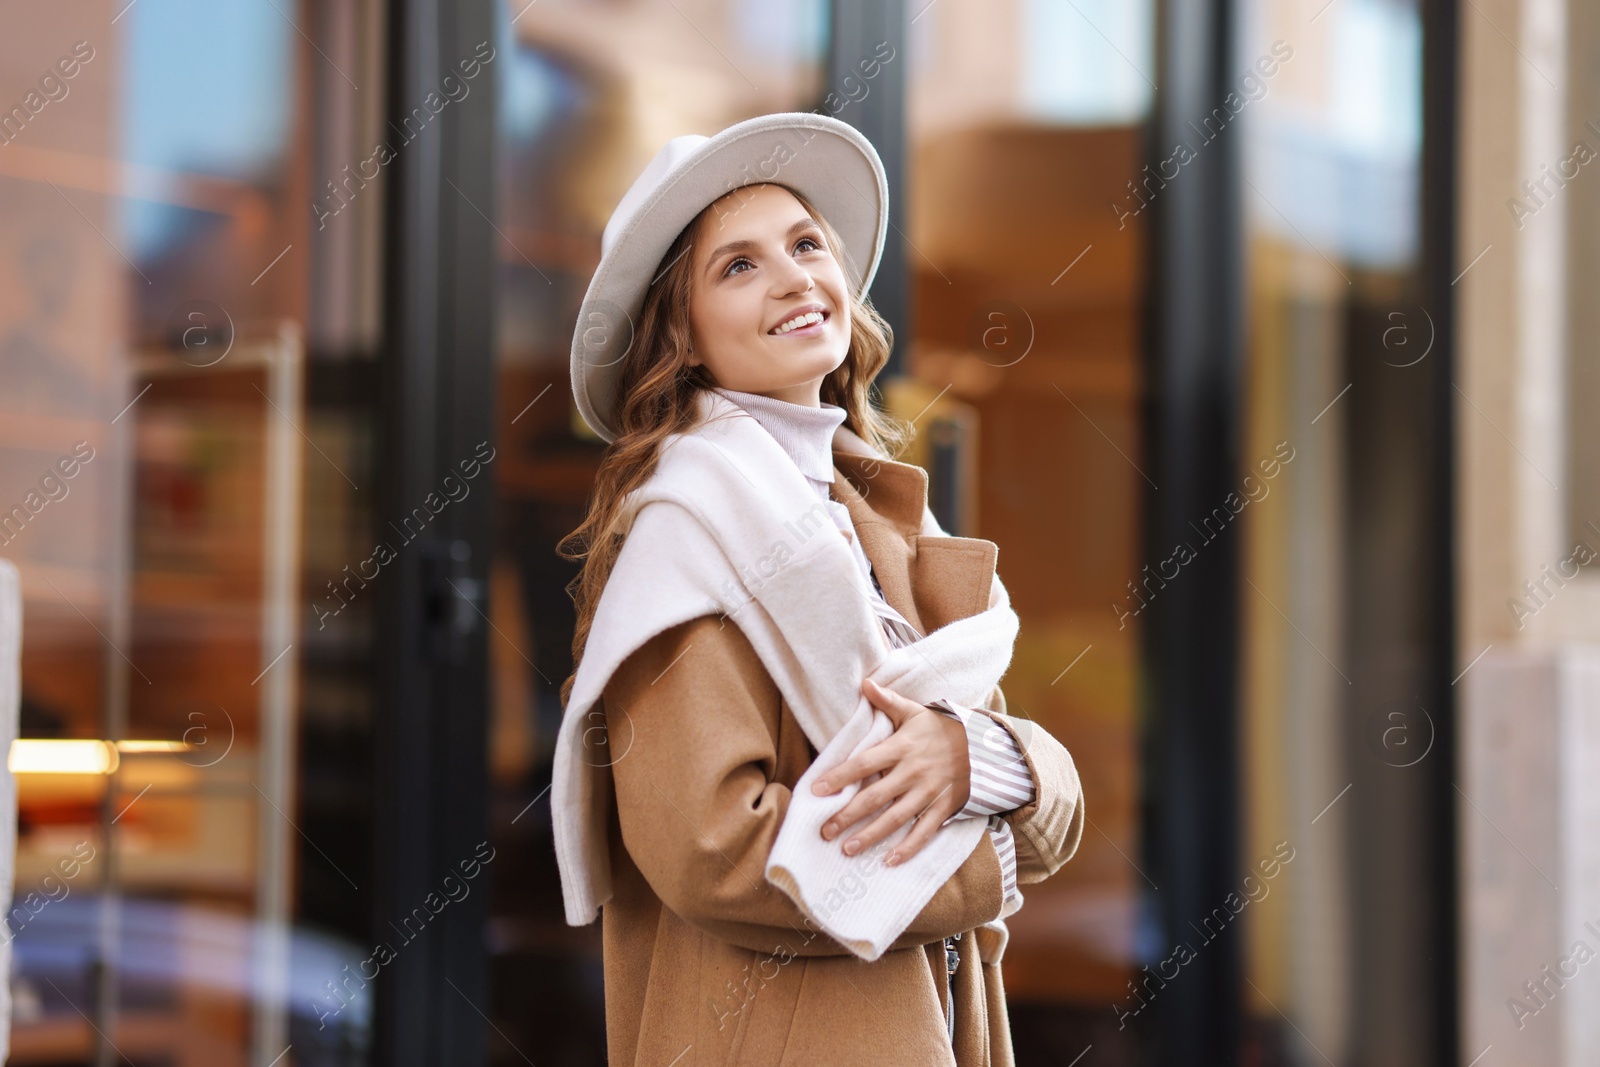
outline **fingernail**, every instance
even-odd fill
[[[825,795],[831,792],[831,788],[827,782],[823,779],[817,779],[813,784],[813,792],[817,795]]]
[[[843,850],[846,855],[853,855],[860,850],[860,841],[853,839],[846,843]]]
[[[886,866],[896,866],[900,861],[900,855],[896,852],[890,852],[885,861]]]
[[[831,822],[824,825],[822,829],[822,836],[826,839],[831,839],[838,831],[837,824]]]

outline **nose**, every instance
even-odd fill
[[[808,292],[815,287],[815,280],[809,270],[790,256],[784,255],[779,261],[781,266],[773,272],[773,295],[780,299],[797,294]]]

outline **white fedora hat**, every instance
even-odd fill
[[[602,257],[583,300],[573,338],[571,365],[572,392],[582,417],[608,443],[617,438],[617,386],[644,297],[670,245],[701,210],[732,190],[766,181],[785,185],[805,196],[838,233],[843,244],[842,265],[857,297],[867,292],[882,256],[888,223],[888,190],[885,170],[875,148],[857,129],[835,118],[808,112],[767,114],[732,125],[713,136],[685,135],[670,139],[637,177],[615,210],[602,233]]]

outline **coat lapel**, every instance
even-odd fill
[[[927,472],[915,465],[855,455],[836,449],[833,497],[846,505],[863,549],[883,590],[885,599],[923,634],[987,608],[998,549],[993,542],[977,538],[926,536],[921,533],[928,483]]]

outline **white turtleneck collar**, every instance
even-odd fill
[[[823,403],[818,408],[757,394],[716,387],[717,391],[752,415],[780,445],[815,488],[820,484],[822,499],[828,499],[827,492],[834,480],[833,443],[835,432],[848,416],[846,410],[838,405]]]
[[[848,418],[844,407],[825,403],[814,407],[717,386],[716,391],[745,410],[773,437],[803,475],[849,544],[861,573],[875,594],[872,605],[892,635],[891,644],[905,644],[923,636],[887,602],[858,537],[847,506],[831,497],[834,474],[832,444],[836,430]]]

